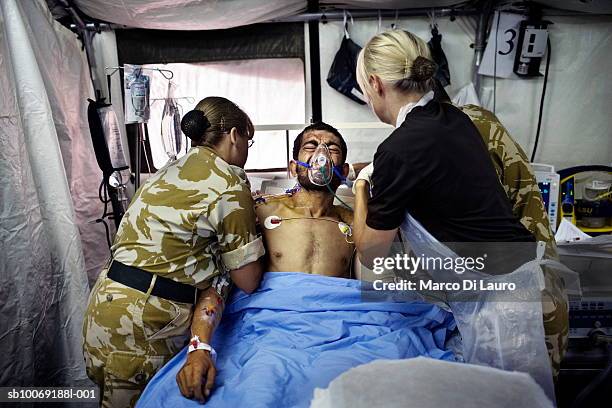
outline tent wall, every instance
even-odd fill
[[[558,169],[581,164],[610,164],[612,160],[612,116],[608,105],[612,99],[612,78],[609,74],[609,57],[612,53],[612,16],[567,17],[549,17],[555,24],[550,26],[552,50],[550,71],[539,144],[535,161],[554,165]],[[543,78],[533,79],[496,79],[497,115],[513,136],[530,155],[535,137]],[[320,37],[323,120],[333,123],[360,122],[377,122],[370,108],[353,102],[328,86],[325,80],[343,35],[342,22],[319,23]],[[460,88],[471,82],[473,58],[473,50],[469,45],[474,42],[476,21],[468,17],[459,17],[453,22],[444,17],[438,20],[440,32],[443,36],[442,45],[449,61],[451,72],[451,85],[446,88],[451,98]],[[377,144],[390,132],[383,129],[356,130],[352,129],[340,130],[349,140],[349,159],[353,161],[371,160]],[[379,23],[375,20],[360,20],[349,26],[350,37],[362,47],[376,32]],[[431,38],[427,18],[404,18],[399,20],[398,27],[414,32],[427,41]],[[492,111],[493,78],[484,77],[481,102]],[[382,29],[388,29],[393,20],[384,19]]]
[[[29,1],[3,0],[0,4],[0,173],[0,194],[2,198],[0,210],[0,344],[4,357],[0,362],[0,385],[87,385],[81,349],[81,326],[88,294],[86,267],[83,252],[91,256],[87,262],[91,265],[97,263],[95,250],[104,239],[97,234],[98,226],[88,225],[88,221],[98,216],[97,187],[99,179],[86,120],[86,99],[92,92],[86,61],[79,42],[73,33],[56,23],[41,0]]]
[[[612,81],[610,59],[612,52],[612,16],[605,17],[589,16],[585,17],[549,17],[555,23],[549,27],[552,50],[549,77],[545,99],[542,125],[535,162],[554,164],[557,169],[586,164],[612,164],[612,116],[609,111],[612,98]],[[534,80],[497,80],[497,114],[524,149],[531,155],[536,132],[543,80],[539,78]],[[484,87],[483,94],[492,107],[492,78],[486,78],[483,82]]]
[[[536,161],[555,165],[558,169],[581,164],[609,164],[612,157],[611,117],[603,107],[611,100],[612,80],[606,75],[605,60],[612,50],[612,17],[585,16],[549,17],[555,24],[550,26],[552,49],[551,67]],[[204,61],[235,58],[251,46],[231,46],[225,54],[218,50],[226,46],[245,42],[240,30],[253,30],[253,26],[236,29],[238,34],[226,35],[215,42],[193,39],[193,33],[166,32],[173,41],[160,37],[164,31],[123,30],[119,35],[119,61],[139,63],[169,61]],[[543,79],[497,79],[496,84],[496,113],[517,141],[530,154],[534,144]],[[352,102],[327,85],[326,78],[343,34],[342,24],[339,20],[319,24],[321,86],[323,119],[334,124],[352,122],[377,122],[370,109]],[[438,24],[443,37],[443,47],[449,60],[451,72],[451,85],[446,89],[451,96],[471,81],[473,69],[473,47],[476,24],[476,17],[459,17],[452,23],[449,18],[438,18]],[[370,160],[377,145],[389,132],[383,129],[341,129],[351,143],[350,161]],[[247,55],[272,55],[298,49],[295,44],[297,38],[304,40],[295,30],[294,37],[283,45],[273,40],[277,33],[273,30],[267,46],[263,45],[248,49]],[[351,38],[362,46],[378,31],[378,20],[357,20],[349,29]],[[426,40],[431,38],[427,18],[400,18],[398,26],[414,32]],[[493,79],[483,76],[481,98],[484,107],[493,110]],[[395,19],[383,19],[382,27],[387,30]],[[298,53],[304,53],[304,46],[302,41]],[[148,39],[145,33],[158,33]],[[197,41],[208,45],[198,47]],[[155,44],[161,44],[162,48],[156,49]],[[279,27],[292,25],[279,23]],[[274,24],[260,25],[274,27]]]

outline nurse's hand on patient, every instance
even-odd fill
[[[371,181],[371,177],[374,170],[374,167],[373,162],[363,168],[359,173],[354,184],[353,185],[353,193],[356,194],[356,189],[358,184],[363,184],[358,182],[360,181],[358,180],[362,180],[368,183],[371,189],[372,184]]]
[[[372,163],[370,162],[359,162],[357,163],[352,163],[351,166],[352,166],[355,173],[355,177],[351,179],[354,181],[358,175],[361,171],[362,170],[370,164]]]
[[[203,404],[209,396],[213,388],[216,375],[216,369],[209,352],[205,350],[196,350],[187,354],[187,360],[185,364],[181,369],[177,375],[177,382],[182,395],[191,399],[195,399]]]

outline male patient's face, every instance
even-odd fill
[[[302,141],[298,155],[298,160],[307,164],[321,143],[325,143],[328,147],[331,158],[335,166],[340,165],[343,161],[341,145],[339,138],[330,132],[323,130],[311,130],[303,135]],[[308,170],[304,167],[292,162],[292,172],[294,176],[297,175],[298,182],[304,189],[308,190],[329,191],[327,186],[320,186],[311,182],[308,176]],[[329,186],[334,192],[342,182],[335,173]],[[341,172],[346,176],[346,170]]]

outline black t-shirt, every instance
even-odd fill
[[[443,242],[485,242],[534,241],[533,237],[512,213],[510,202],[500,183],[488,153],[487,148],[477,129],[466,115],[452,105],[432,101],[427,104],[413,109],[399,128],[380,144],[374,157],[374,171],[372,177],[372,195],[368,204],[367,225],[376,230],[389,230],[399,227],[405,218],[407,211],[427,229],[434,237]]]

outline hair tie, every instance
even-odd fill
[[[181,129],[184,134],[192,140],[199,142],[202,138],[207,129],[212,125],[202,110],[195,109],[186,113],[183,117],[181,121]]]
[[[408,64],[408,59],[409,58],[405,57],[404,74],[404,78],[407,78],[408,76],[409,67]]]

